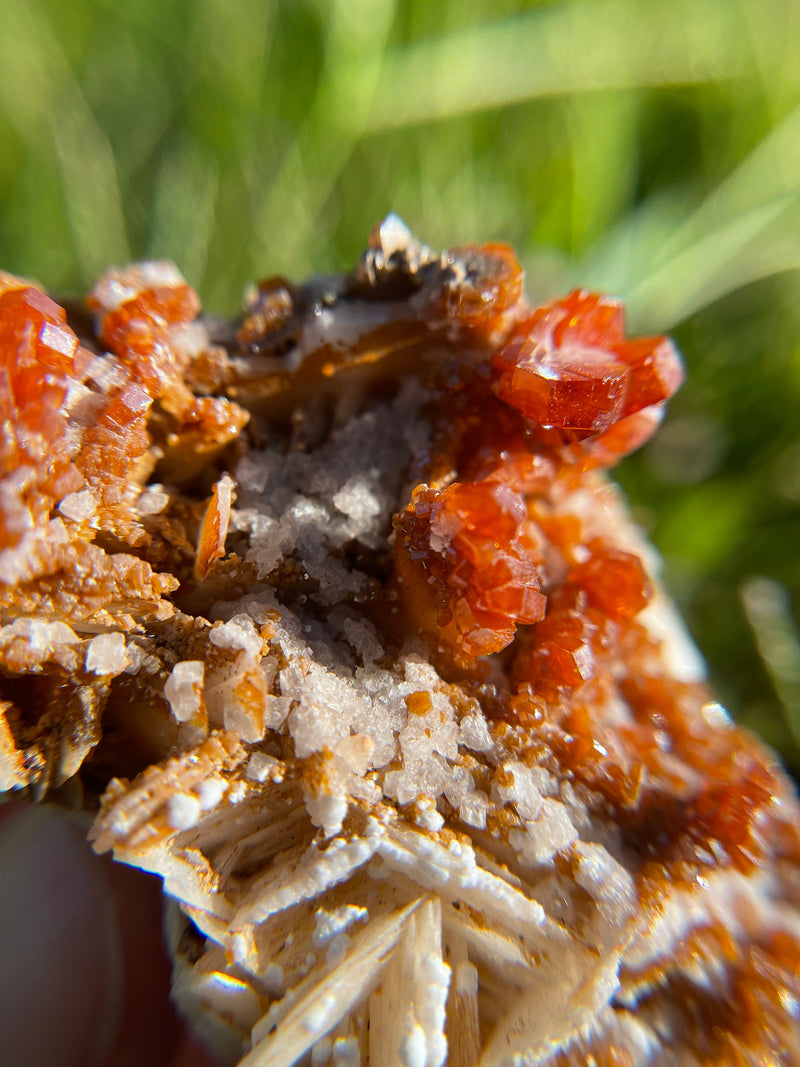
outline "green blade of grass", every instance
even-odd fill
[[[781,704],[784,719],[796,746],[800,749],[800,636],[791,614],[791,600],[787,590],[770,578],[754,577],[743,584],[740,595],[746,618],[752,630],[760,657]]]
[[[650,328],[669,329],[703,306],[752,281],[800,267],[800,254],[797,250],[797,211],[800,206],[800,108],[796,109],[776,128],[760,141],[742,162],[687,216],[685,207],[675,199],[657,197],[629,216],[594,248],[575,272],[599,286],[623,294],[630,303],[631,318]]]
[[[661,249],[660,260],[664,261],[713,229],[730,223],[753,209],[787,195],[800,192],[800,106],[764,137],[736,168],[706,198],[682,225],[675,227]]]
[[[194,143],[178,145],[163,157],[156,180],[152,236],[149,254],[155,257],[173,258],[180,256],[180,268],[191,284],[198,288],[201,284],[207,264],[211,234],[214,223],[214,211],[219,189],[219,173],[216,161],[205,158]]]
[[[374,106],[364,129],[369,133],[442,119],[544,97],[580,92],[703,83],[736,78],[755,69],[753,34],[769,27],[785,6],[784,0],[759,0],[761,15],[754,28],[746,15],[756,2],[740,6],[727,0],[708,0],[700,5],[692,0],[655,0],[646,4],[612,0],[599,0],[593,3],[572,3],[550,6],[493,24],[483,24],[393,50],[386,55]]]
[[[800,268],[800,195],[789,195],[756,207],[721,226],[677,254],[625,294],[630,306],[632,322],[646,324],[648,329],[670,329],[695,312],[741,287],[768,276]]]
[[[330,8],[326,31],[326,56],[314,102],[279,168],[266,187],[259,183],[249,251],[254,264],[263,263],[278,250],[285,261],[294,261],[302,272],[320,267],[313,262],[314,250],[325,230],[325,221],[319,217],[355,145],[363,133],[377,88],[397,0],[337,0]]]
[[[130,255],[115,161],[111,147],[94,119],[72,70],[46,20],[34,1],[5,0],[0,18],[0,102],[14,124],[28,154],[57,160],[65,209],[81,275],[87,284],[112,261],[125,262]]]

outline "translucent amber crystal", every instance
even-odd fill
[[[513,251],[509,246],[500,244],[468,246],[454,249],[446,255],[440,309],[447,315],[487,335],[498,325],[498,318],[505,312],[517,306],[522,295],[524,275]]]
[[[70,463],[74,450],[66,441],[68,425],[63,406],[76,364],[77,338],[67,326],[65,312],[42,292],[22,282],[3,275],[0,297],[0,364],[2,375],[0,382],[0,460],[2,479],[0,487],[5,505],[0,516],[0,547],[17,544],[25,533],[46,514],[54,499],[79,486],[81,479]]]
[[[667,337],[625,341],[623,312],[620,302],[584,291],[575,291],[568,297],[538,310],[515,329],[509,342],[494,355],[498,396],[541,426],[595,433],[608,429],[623,418],[668,399],[681,384],[683,373],[678,355]]]
[[[627,390],[628,370],[623,364],[594,353],[587,353],[575,358],[566,353],[559,352],[552,355],[545,364],[522,357],[517,363],[508,384],[504,381],[500,388],[501,398],[519,407],[525,415],[545,427],[598,431],[605,429],[618,419],[621,414]]]
[[[665,406],[663,403],[648,407],[624,417],[604,431],[588,440],[582,445],[586,455],[584,462],[585,467],[598,467],[605,468],[613,466],[623,458],[643,445],[652,437],[658,428],[664,415]]]
[[[595,668],[592,640],[596,628],[588,618],[576,611],[554,610],[532,631],[529,659],[525,669],[535,679],[549,685],[573,688],[587,681],[593,676]]]
[[[169,389],[185,392],[182,377],[189,360],[171,344],[173,328],[191,324],[201,308],[197,296],[175,271],[173,277],[163,265],[161,271],[155,270],[152,278],[145,273],[128,277],[118,274],[99,283],[88,304],[97,314],[100,338],[130,369],[133,375],[154,399],[166,394]]]
[[[652,588],[638,556],[600,545],[588,547],[592,554],[588,560],[573,567],[569,574],[569,581],[575,583],[586,592],[588,604],[598,609],[612,619],[621,620],[632,618],[644,609],[652,594]]]

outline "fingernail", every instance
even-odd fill
[[[118,1025],[124,988],[117,918],[101,862],[92,853],[78,824],[66,813],[46,807],[23,806],[0,822],[0,1046],[6,1067],[49,1067],[53,1064],[70,1067],[98,1064],[111,1047]]]

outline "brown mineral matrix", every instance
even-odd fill
[[[732,723],[704,686],[701,662],[658,583],[657,564],[604,471],[651,436],[683,372],[669,339],[628,339],[620,301],[580,290],[537,309],[525,302],[521,267],[505,245],[469,246],[436,255],[391,215],[375,231],[353,273],[296,285],[277,277],[258,283],[234,325],[201,316],[198,298],[170,263],[145,263],[107,273],[80,307],[61,308],[32,283],[0,274],[0,790],[81,805],[93,815],[93,847],[164,878],[176,1004],[223,1060],[252,1067],[443,1067],[565,1065],[790,1065],[800,1063],[800,839],[797,798],[774,756]]]

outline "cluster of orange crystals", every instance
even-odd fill
[[[470,382],[472,409],[488,422],[477,457],[480,476],[475,481],[450,483],[442,491],[421,485],[398,523],[397,562],[418,624],[428,631],[435,629],[461,662],[503,650],[512,641],[517,625],[537,624],[530,667],[534,675],[553,685],[577,685],[588,677],[589,644],[586,613],[599,612],[614,620],[630,619],[644,607],[650,596],[649,584],[637,556],[597,544],[581,545],[579,528],[574,524],[575,545],[562,545],[570,571],[558,574],[559,598],[548,611],[545,592],[549,582],[546,548],[559,534],[546,535],[548,523],[536,503],[550,491],[565,462],[575,476],[593,467],[610,465],[651,437],[660,420],[664,403],[683,381],[682,364],[671,342],[665,336],[626,341],[621,302],[584,291],[577,291],[522,318],[490,358],[489,373]],[[475,467],[475,456],[462,458],[461,467]]]
[[[123,545],[142,547],[149,539],[136,518],[134,503],[154,465],[153,406],[157,401],[173,435],[205,457],[234,439],[247,421],[247,414],[227,399],[195,395],[185,381],[189,359],[173,341],[173,333],[192,324],[201,308],[196,294],[173,270],[161,278],[149,278],[138,268],[108,274],[87,303],[98,315],[98,339],[116,358],[95,354],[95,339],[81,346],[64,310],[35,286],[11,275],[0,275],[0,357],[3,369],[0,396],[2,419],[0,446],[0,520],[0,563],[8,596],[23,583],[47,574],[54,546],[37,543],[45,522],[58,514],[87,519],[89,526],[118,538]],[[83,501],[73,500],[79,490],[85,494]]]
[[[158,263],[107,274],[88,298],[96,326],[67,326],[67,314],[34,285],[0,274],[0,614],[9,631],[20,619],[65,623],[80,635],[138,632],[168,644],[155,629],[178,610],[189,629],[225,592],[224,550],[233,484],[217,477],[269,430],[287,442],[312,398],[335,408],[336,392],[385,399],[409,375],[423,383],[429,439],[413,459],[402,484],[416,486],[397,505],[374,601],[351,604],[384,630],[388,650],[396,652],[409,632],[426,634],[439,675],[466,691],[520,750],[544,753],[555,776],[584,788],[590,805],[615,824],[622,845],[639,855],[638,891],[656,897],[665,879],[690,884],[700,871],[726,866],[749,874],[767,858],[800,869],[800,837],[776,812],[791,792],[777,767],[748,735],[713,722],[705,687],[669,674],[658,637],[639,620],[655,591],[618,511],[603,525],[605,482],[601,473],[649,438],[683,375],[679,356],[665,337],[626,340],[620,302],[581,290],[533,311],[522,300],[522,270],[505,246],[469,247],[438,256],[389,230],[377,232],[357,271],[323,294],[274,279],[262,284],[243,320],[218,343],[192,337],[200,301],[175,271]],[[115,714],[119,737],[136,682],[93,673],[68,650],[34,649],[22,630],[3,647],[0,757],[8,757],[7,788],[34,782],[59,785],[98,746],[102,714]],[[16,682],[27,673],[51,679],[45,702],[18,708]],[[261,580],[288,598],[295,586],[238,562],[236,596]],[[325,315],[334,322],[294,363],[290,355]],[[152,482],[164,489],[165,511],[153,514],[139,502]],[[79,754],[54,774],[39,766],[69,745]],[[153,707],[163,707],[164,678],[150,684]],[[792,984],[783,970],[770,989]],[[257,424],[250,444],[244,429],[250,418]],[[338,308],[346,323],[336,335]],[[365,308],[363,329],[352,328]]]
[[[0,790],[29,785],[38,796],[72,776],[103,735],[100,720],[108,698],[109,680],[84,669],[79,635],[134,631],[175,614],[170,595],[180,586],[182,558],[195,555],[181,525],[159,536],[143,522],[136,503],[160,458],[168,455],[191,474],[235,440],[249,416],[227,398],[206,395],[213,372],[175,340],[197,318],[199,298],[171,265],[154,264],[106,274],[87,301],[97,318],[97,336],[68,324],[66,311],[37,287],[15,276],[0,273],[0,619],[6,636],[0,656]]]
[[[293,369],[281,363],[282,354],[318,311],[299,290],[275,278],[262,285],[227,349],[187,341],[200,301],[172,266],[156,263],[109,272],[87,300],[97,325],[78,339],[63,310],[37,288],[9,275],[0,276],[0,335],[2,427],[0,497],[0,607],[4,623],[24,615],[63,620],[80,633],[136,629],[202,602],[202,578],[223,552],[232,492],[216,476],[245,447],[242,430],[251,415],[282,425],[314,394],[338,382],[381,394],[389,377],[415,373],[427,388],[432,444],[416,457],[411,502],[400,501],[394,520],[392,566],[382,584],[390,609],[369,612],[397,639],[397,604],[402,605],[402,632],[426,633],[439,669],[478,685],[487,674],[487,657],[501,652],[502,678],[495,672],[488,714],[514,722],[535,723],[547,701],[561,712],[570,760],[592,784],[621,798],[635,791],[633,765],[659,762],[655,722],[672,721],[673,744],[694,767],[708,756],[696,734],[715,736],[685,713],[707,700],[706,691],[647,671],[660,653],[637,618],[653,592],[639,557],[574,512],[580,492],[603,491],[592,471],[615,463],[651,435],[683,374],[679,356],[666,338],[625,339],[621,302],[581,290],[532,312],[522,299],[522,269],[506,246],[469,247],[435,257],[419,246],[389,250],[380,230],[358,269],[326,304],[384,306],[386,321],[342,342],[324,341]],[[622,655],[640,666],[621,682],[643,725],[621,728],[617,742],[637,754],[619,772],[605,760],[590,702],[602,705],[612,663]],[[145,522],[135,503],[153,474],[172,485],[168,512]],[[42,734],[42,720],[29,729],[11,707],[17,747]],[[5,657],[12,676],[28,662],[16,645]],[[268,369],[237,374],[229,355]],[[766,803],[770,790],[748,780]],[[735,735],[726,735],[720,746],[729,754]],[[403,310],[413,300],[416,318]]]

